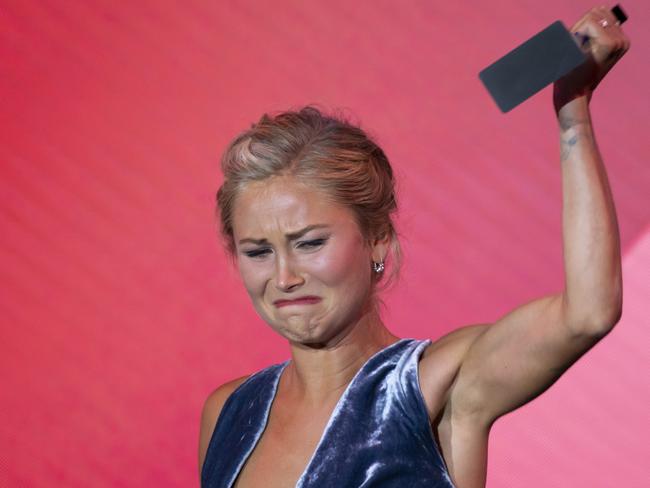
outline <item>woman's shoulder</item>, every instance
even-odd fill
[[[204,403],[203,411],[205,415],[211,418],[216,415],[217,418],[212,419],[215,423],[222,408],[229,397],[241,386],[248,381],[253,381],[257,378],[261,379],[266,376],[273,374],[276,369],[282,367],[285,363],[279,363],[268,366],[250,374],[236,378],[220,385],[209,394]]]
[[[228,397],[241,385],[255,373],[243,376],[242,376],[222,384],[215,389],[209,394],[204,403],[203,412],[210,417],[213,417],[215,413],[218,415]],[[216,424],[216,418],[214,420]]]
[[[201,468],[213,433],[222,410],[231,395],[246,383],[254,388],[266,383],[286,362],[271,365],[253,373],[233,379],[222,384],[213,390],[207,397],[204,402],[201,415],[199,441],[199,467]]]
[[[252,376],[252,374],[237,378],[222,384],[215,389],[209,394],[204,402],[201,415],[199,441],[199,476],[201,471],[207,449],[221,411],[226,401],[232,393],[248,379]]]
[[[462,362],[473,342],[485,331],[489,324],[473,324],[458,328],[432,341],[425,349],[420,358],[418,366],[418,372],[421,390],[426,404],[430,419],[434,419],[447,403]]]

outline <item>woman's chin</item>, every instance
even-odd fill
[[[280,327],[274,327],[274,330],[290,342],[315,347],[323,347],[331,337],[335,334],[315,322],[294,320],[289,323],[285,323]]]

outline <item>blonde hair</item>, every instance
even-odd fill
[[[221,234],[228,255],[234,261],[236,254],[232,219],[234,204],[237,196],[247,183],[264,180],[271,177],[288,175],[323,192],[335,202],[351,210],[367,244],[388,234],[390,238],[389,251],[385,261],[389,277],[383,280],[384,273],[373,273],[373,293],[382,291],[399,278],[402,258],[399,240],[392,218],[397,209],[393,172],[390,164],[382,149],[359,127],[350,123],[343,115],[326,115],[312,104],[295,111],[286,111],[273,115],[265,114],[249,129],[241,133],[230,142],[220,160],[224,181],[217,192],[217,210],[220,218]]]

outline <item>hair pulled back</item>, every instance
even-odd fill
[[[274,115],[264,114],[259,121],[233,139],[222,155],[221,164],[224,180],[217,192],[217,203],[221,234],[229,257],[235,260],[236,250],[233,229],[233,210],[237,196],[247,183],[278,176],[291,176],[302,183],[321,191],[335,202],[351,210],[366,243],[389,236],[390,248],[385,260],[389,276],[382,281],[383,273],[373,273],[373,284],[382,283],[379,287],[382,291],[399,276],[402,256],[398,236],[391,216],[397,209],[393,171],[384,151],[359,127],[352,124],[340,114],[336,116],[325,114],[311,104],[296,111],[285,111]]]

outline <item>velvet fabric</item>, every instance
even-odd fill
[[[356,374],[337,403],[314,452],[304,471],[297,482],[296,488],[351,487],[414,487],[443,488],[454,487],[433,436],[417,375],[418,358],[432,341],[404,338],[379,351],[369,358]],[[233,392],[224,404],[208,447],[201,475],[201,485],[205,488],[230,488],[259,440],[266,426],[272,402],[275,396],[282,371],[289,364],[288,360],[268,367],[252,375]]]

